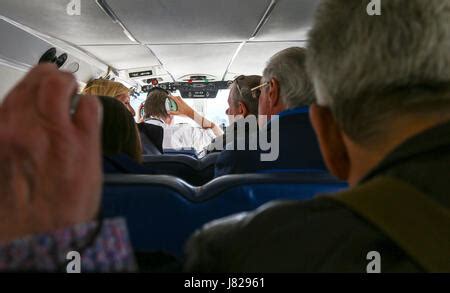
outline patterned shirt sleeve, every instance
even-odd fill
[[[0,244],[0,271],[55,272],[66,272],[66,266],[72,259],[67,260],[68,253],[74,251],[80,253],[80,263],[81,273],[98,272],[132,272],[136,270],[136,265],[129,240],[126,225],[123,219],[104,220],[101,224],[94,222],[83,224],[77,226],[47,234],[38,235],[34,235],[13,241],[9,243]]]

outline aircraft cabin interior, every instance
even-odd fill
[[[62,219],[73,226],[92,220],[100,244],[73,253],[62,264],[66,272],[101,271],[260,273],[267,272],[375,272],[450,271],[449,238],[449,192],[445,179],[422,170],[444,170],[449,158],[447,139],[434,139],[446,130],[444,122],[450,121],[448,99],[433,111],[432,97],[449,97],[450,0],[388,0],[374,1],[300,0],[0,0],[0,134],[3,186],[13,185],[22,169],[26,174],[29,198],[38,198],[34,194],[40,185],[49,193],[61,185],[61,201],[75,207],[63,215],[89,210],[87,201],[70,199],[72,192],[83,193],[91,185],[95,213],[80,220]],[[124,230],[129,238],[122,247],[130,257],[119,266],[96,266],[95,251],[118,236]],[[44,131],[84,123],[85,131],[98,131],[89,141],[59,146],[56,137],[45,141]],[[369,125],[391,117],[388,109],[376,119],[370,116],[389,104],[380,102],[380,96],[391,98],[392,108],[403,107],[413,115],[383,123],[381,135]],[[95,95],[102,123],[87,115]],[[67,79],[77,81],[72,94],[61,94]],[[3,249],[2,243],[25,236],[16,232],[14,238],[3,238],[0,222],[0,256]],[[26,112],[41,111],[35,120],[21,116],[17,106]],[[11,156],[26,148],[26,136],[37,151]],[[433,51],[415,39],[415,31],[434,47]],[[24,235],[53,235],[51,231],[35,229]],[[58,137],[74,142],[70,130],[59,132]],[[56,88],[45,88],[46,74],[51,75]],[[421,161],[414,165],[411,158],[422,146]],[[394,102],[397,97],[416,97],[418,107],[409,100]],[[53,113],[38,109],[46,98]],[[15,194],[18,189],[0,188],[0,194]],[[43,201],[40,211],[51,211],[49,201]],[[262,277],[246,287],[257,287],[264,284]],[[43,155],[63,150],[68,152],[47,158]],[[120,254],[110,247],[105,249],[105,255]],[[11,228],[20,220],[2,220]],[[439,222],[434,233],[424,227]],[[26,99],[20,97],[41,82]],[[417,135],[441,123],[429,134]],[[386,194],[404,194],[395,200]],[[0,257],[0,269],[9,270]],[[373,134],[369,144],[360,141]],[[41,271],[39,265],[26,270]],[[419,59],[430,54],[432,61]],[[411,206],[398,203],[405,198]],[[42,122],[47,114],[50,124]],[[117,261],[112,256],[104,262]]]

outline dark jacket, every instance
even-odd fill
[[[162,127],[156,125],[144,123],[137,124],[140,135],[143,152],[144,155],[158,155],[164,153],[163,146],[164,131]]]
[[[369,262],[366,258],[369,251],[378,251],[381,256],[381,272],[420,272],[424,269],[414,261],[395,243],[376,227],[350,209],[336,201],[319,197],[312,200],[303,202],[285,202],[273,203],[249,214],[244,218],[233,217],[208,226],[194,236],[188,244],[186,270],[198,272],[365,272]],[[360,186],[380,176],[387,176],[408,183],[439,205],[446,209],[450,209],[449,184],[450,148],[450,122],[424,132],[410,139],[397,148],[389,155],[360,182]],[[406,201],[403,210],[398,211],[399,218],[404,213],[410,213]]]
[[[268,151],[262,151],[258,143],[258,149],[254,151],[248,150],[243,151],[235,150],[226,150],[221,153],[216,163],[215,177],[231,174],[235,174],[264,172],[295,171],[301,169],[318,170],[325,171],[326,168],[322,158],[316,137],[311,125],[307,107],[303,107],[285,111],[279,114],[279,157],[274,161],[261,161],[261,154],[268,153]],[[268,123],[267,128],[260,131],[267,131],[268,138],[271,139],[271,133],[272,123]]]
[[[245,140],[246,148],[248,148],[249,143],[248,137],[252,134],[252,131],[258,132],[258,127],[256,124],[255,130],[252,130],[248,124],[245,124],[244,133],[240,134],[238,130],[239,120],[230,125],[226,128],[223,135],[214,139],[213,140],[210,145],[206,147],[206,154],[221,152],[226,150],[228,144],[233,144],[233,148],[236,149],[238,148],[237,143],[240,140]],[[233,129],[232,135],[229,134],[229,129]],[[255,116],[255,122],[257,123],[257,119]],[[244,137],[240,137],[241,134]]]

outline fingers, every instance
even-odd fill
[[[61,128],[65,128],[69,129],[71,124],[71,116],[70,111],[72,99],[78,88],[78,85],[74,76],[67,72],[59,71],[57,67],[53,64],[44,64],[36,66],[25,77],[8,95],[2,105],[2,110],[15,111],[20,111],[26,113],[24,106],[34,112],[33,105],[37,105],[37,111],[39,116],[48,122]],[[79,102],[78,109],[74,115],[73,122],[78,129],[90,137],[96,137],[100,135],[101,116],[101,108],[99,103],[95,97],[82,97]]]
[[[170,98],[174,100],[176,103],[177,101],[177,105],[179,103],[183,103],[183,104],[185,103],[183,99],[181,97],[177,96],[171,96]]]
[[[59,72],[57,67],[53,64],[43,64],[35,67],[28,73],[26,75],[6,96],[2,105],[2,107],[10,107],[15,108],[15,104],[22,104],[25,100],[36,99],[36,96],[33,97],[32,95],[36,95],[40,84],[45,76],[54,73]]]
[[[83,222],[89,220],[93,220],[99,209],[100,204],[102,175],[101,168],[101,137],[103,110],[99,98],[94,96],[81,96],[77,110],[73,117],[73,122],[79,137],[79,142],[82,149],[81,153],[78,153],[80,159],[84,160],[80,166],[86,167],[82,176],[84,185],[77,193],[75,198],[85,203],[78,212],[78,222]],[[74,168],[79,172],[78,168]]]
[[[170,115],[174,115],[176,116],[179,115],[184,115],[178,111],[168,111],[169,116]]]
[[[103,110],[99,101],[97,97],[93,96],[81,96],[78,105],[78,107],[73,117],[73,122],[75,126],[78,130],[88,141],[100,143],[101,129],[103,113]]]
[[[39,86],[38,97],[37,101],[38,111],[42,114],[43,118],[53,123],[57,123],[63,127],[68,127],[70,120],[70,108],[72,96],[76,93],[78,86],[75,78],[72,74],[58,71],[54,72],[49,72],[43,79]]]
[[[71,117],[70,110],[71,100],[78,86],[73,75],[59,71],[56,66],[47,64],[36,67],[19,83],[7,97],[7,105],[0,110],[9,116],[0,123],[0,143],[6,141],[0,154],[0,161],[19,169],[5,170],[12,175],[8,178],[5,173],[0,174],[6,178],[12,189],[5,185],[0,188],[0,193],[8,192],[11,197],[21,197],[29,199],[26,209],[20,209],[19,205],[10,210],[1,209],[2,218],[10,219],[12,231],[19,231],[25,235],[38,232],[45,232],[62,228],[65,225],[71,225],[90,221],[98,208],[101,194],[101,120],[101,108],[96,97],[81,97],[76,111]],[[0,229],[4,226],[0,220]],[[24,231],[17,229],[24,226]]]

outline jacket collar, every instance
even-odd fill
[[[309,107],[307,106],[302,106],[304,107],[300,107],[289,109],[288,109],[277,114],[272,116],[271,120],[269,120],[266,126],[268,128],[270,128],[270,124],[275,120],[281,120],[288,117],[293,116],[295,116],[301,114],[308,114],[309,112]]]
[[[159,126],[164,126],[165,124],[163,120],[159,118],[153,117],[151,117],[147,119],[146,118],[145,123]]]
[[[438,153],[444,150],[448,152],[450,149],[450,121],[427,130],[409,139],[399,146],[386,157],[380,164],[361,180],[361,182],[367,181],[387,171],[393,167],[401,163],[409,160],[421,155],[434,153]]]
[[[299,114],[304,114],[309,113],[309,107],[307,106],[302,106],[304,107],[300,107],[289,109],[288,109],[279,113],[278,116],[279,118],[288,117],[286,116],[291,116]]]

